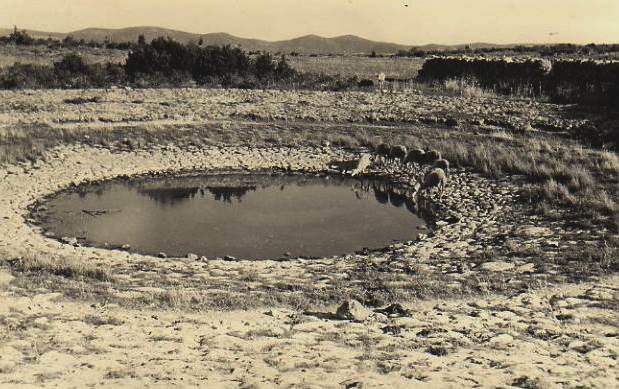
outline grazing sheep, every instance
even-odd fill
[[[409,152],[408,153],[405,159],[405,163],[418,163],[420,164],[424,162],[425,158],[425,151],[422,149],[414,149]]]
[[[441,154],[439,151],[435,150],[429,150],[429,151],[425,153],[425,162],[429,164],[433,163],[436,161],[441,159]]]
[[[404,161],[407,155],[407,149],[405,146],[401,145],[396,145],[391,147],[390,152],[390,158],[397,161]]]
[[[440,160],[436,160],[433,165],[434,168],[440,168],[444,170],[444,171],[448,171],[450,164],[449,166],[449,161],[445,159],[438,159]]]
[[[359,174],[364,172],[371,164],[371,159],[369,155],[365,154],[363,154],[359,160],[357,162],[351,173],[352,176],[355,176]]]
[[[424,176],[423,182],[420,188],[420,191],[427,189],[431,190],[435,187],[439,189],[439,199],[442,199],[442,196],[444,189],[445,184],[447,180],[447,177],[443,169],[439,168],[434,168]]]
[[[375,151],[379,157],[380,158],[385,160],[390,157],[390,153],[391,147],[385,143],[381,143],[376,147]]]

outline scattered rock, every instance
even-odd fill
[[[14,278],[15,277],[6,272],[2,271],[0,271],[0,288],[2,288],[7,287]]]
[[[164,252],[160,252],[158,255],[159,258],[166,258],[168,257],[166,253]]]
[[[78,242],[77,238],[73,237],[62,237],[61,240],[63,243],[75,246],[76,244],[77,246]]]
[[[350,320],[358,322],[364,321],[368,319],[372,313],[372,311],[363,306],[361,303],[355,300],[347,300],[337,309],[336,314],[336,318],[343,320]]]
[[[363,383],[361,381],[357,381],[353,379],[349,379],[340,383],[341,386],[345,389],[363,389],[364,387]]]
[[[197,261],[199,259],[198,255],[192,253],[188,253],[186,258],[191,261]]]
[[[435,356],[444,356],[448,355],[448,351],[445,347],[441,346],[430,346],[426,351],[431,354]]]
[[[534,238],[545,237],[553,235],[553,232],[549,228],[532,226],[522,226],[516,229],[515,233],[520,236],[530,238]]]
[[[511,335],[507,334],[500,334],[490,339],[489,343],[493,345],[504,345],[504,346],[512,344],[514,339]]]
[[[392,304],[387,307],[381,309],[377,309],[376,312],[383,314],[390,317],[396,317],[411,316],[411,312],[407,309],[402,306],[401,304],[395,303],[396,304]]]
[[[496,261],[492,262],[488,262],[481,264],[480,268],[487,271],[494,272],[499,272],[506,271],[514,269],[515,265],[512,263],[501,261]]]
[[[515,271],[522,274],[527,273],[531,273],[535,272],[535,264],[533,263],[528,263],[517,267]]]

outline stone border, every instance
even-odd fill
[[[66,187],[124,176],[141,175],[154,172],[163,174],[196,171],[227,170],[253,170],[276,169],[288,171],[325,172],[330,161],[348,159],[354,155],[341,149],[308,147],[300,148],[213,147],[180,149],[174,146],[160,146],[149,150],[119,151],[81,146],[63,146],[48,152],[43,159],[31,164],[24,164],[0,170],[0,190],[4,195],[0,200],[0,255],[8,259],[32,256],[41,256],[57,260],[83,261],[112,268],[115,272],[129,269],[137,265],[160,269],[204,272],[205,263],[180,258],[163,261],[159,258],[117,250],[86,247],[75,247],[43,236],[39,227],[29,225],[29,208],[39,200]],[[402,266],[416,265],[418,269],[446,274],[456,268],[461,275],[469,273],[470,267],[463,258],[475,256],[487,248],[497,234],[513,234],[514,224],[502,230],[501,225],[506,218],[519,219],[515,212],[516,197],[514,185],[507,180],[503,182],[490,181],[462,170],[452,170],[442,201],[425,198],[433,204],[436,218],[435,228],[426,235],[421,234],[417,241],[395,244],[386,251],[366,255],[354,254],[311,261],[312,266],[325,266],[322,271],[347,271],[368,258],[397,263]],[[225,279],[228,271],[245,270],[250,262],[253,274],[268,274],[294,283],[317,274],[306,274],[309,261],[301,259],[293,259],[288,261],[263,260],[259,261],[208,261],[209,268],[220,267],[224,272],[217,276]],[[417,179],[421,171],[417,169],[388,166],[380,170],[397,181]],[[485,270],[500,271],[516,269],[522,272],[534,270],[525,261],[515,259],[513,263],[499,264]]]

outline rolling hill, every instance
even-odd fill
[[[263,51],[308,54],[368,54],[372,52],[390,54],[409,49],[414,46],[368,40],[354,35],[346,35],[329,38],[313,35],[308,35],[288,40],[271,41],[243,38],[222,32],[216,33],[199,34],[158,27],[145,26],[116,29],[96,28],[88,28],[67,33],[55,33],[27,30],[30,35],[36,38],[44,38],[51,37],[57,39],[62,39],[69,35],[79,40],[83,39],[87,41],[107,41],[118,42],[137,41],[139,35],[144,35],[148,42],[157,37],[169,37],[180,42],[187,43],[191,41],[198,42],[201,38],[205,45],[227,45],[238,46],[249,51],[259,50]],[[428,50],[442,50],[462,48],[466,45],[448,45],[428,44],[417,48]],[[511,45],[499,45],[488,43],[472,43],[469,47],[507,47]],[[0,28],[0,36],[10,34],[14,29]]]
[[[119,42],[136,41],[141,34],[149,41],[157,37],[169,37],[175,40],[185,43],[192,41],[197,43],[201,38],[205,45],[228,45],[239,46],[249,51],[262,50],[274,52],[296,52],[304,54],[326,54],[330,53],[337,54],[368,53],[375,51],[379,53],[394,53],[400,50],[408,50],[411,46],[367,40],[353,35],[348,35],[331,38],[327,38],[314,35],[309,35],[288,40],[270,41],[237,37],[226,33],[218,33],[198,34],[157,27],[143,26],[118,29],[89,28],[67,33],[52,33],[30,30],[26,30],[30,35],[37,38],[46,38],[50,36],[57,39],[61,39],[69,35],[78,40],[83,39],[87,41],[108,41]],[[14,30],[5,28],[0,30],[0,35],[8,35]]]

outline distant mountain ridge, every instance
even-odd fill
[[[182,43],[197,42],[202,39],[204,45],[227,45],[238,46],[249,51],[261,51],[308,54],[368,54],[374,51],[380,54],[396,53],[401,50],[408,50],[414,47],[429,50],[444,50],[462,48],[466,45],[444,45],[430,44],[422,46],[416,46],[374,41],[366,39],[353,35],[346,35],[329,38],[313,35],[308,35],[288,40],[270,41],[237,37],[227,33],[215,33],[199,34],[158,27],[145,26],[115,29],[99,28],[88,28],[67,33],[54,33],[31,30],[26,30],[30,35],[36,38],[44,38],[51,37],[57,39],[62,39],[67,36],[71,36],[77,40],[96,41],[102,42],[106,40],[117,42],[137,41],[139,35],[144,35],[147,42],[158,37],[169,37]],[[488,43],[474,43],[467,45],[472,48],[483,47],[507,47],[511,45],[499,45]],[[14,29],[0,28],[0,36],[10,34]]]

